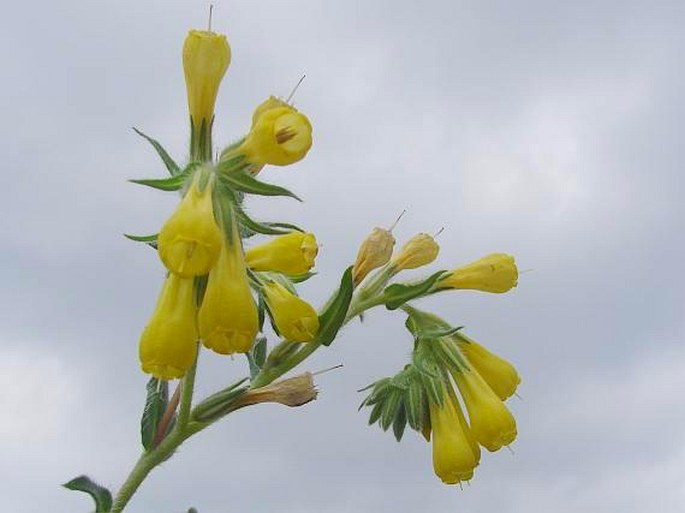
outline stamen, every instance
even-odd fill
[[[276,132],[275,136],[277,144],[282,144],[294,138],[297,134],[297,132],[293,130],[289,127],[285,127]]]

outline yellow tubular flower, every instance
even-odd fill
[[[482,258],[472,263],[454,270],[437,284],[439,288],[470,289],[496,293],[505,293],[517,285],[518,271],[513,257],[507,254],[495,253]]]
[[[210,273],[198,318],[200,336],[205,346],[220,354],[229,354],[249,351],[259,329],[258,311],[251,293],[241,247],[237,234],[234,234],[234,244],[224,243],[217,263]]]
[[[514,394],[521,380],[520,376],[513,365],[490,351],[476,342],[460,334],[460,338],[457,341],[460,350],[471,364],[490,387],[501,400],[505,400]]]
[[[162,261],[169,271],[183,277],[190,277],[207,274],[216,262],[222,245],[222,234],[215,221],[212,198],[212,179],[201,192],[196,178],[175,212],[168,220],[162,228],[158,237],[158,253]]]
[[[314,308],[309,304],[289,291],[279,283],[272,281],[264,285],[263,290],[266,302],[277,330],[286,339],[293,342],[308,342],[314,339],[319,329],[319,318]]]
[[[271,96],[259,105],[255,110],[253,114],[252,121],[252,128],[256,125],[258,120],[265,112],[274,108],[283,107],[289,107],[289,105],[284,101],[277,98],[273,96]]]
[[[265,109],[259,116],[245,140],[236,152],[245,155],[246,161],[253,165],[262,165],[269,164],[282,166],[294,163],[305,157],[312,144],[312,127],[307,117],[290,106]]]
[[[511,444],[515,439],[517,434],[516,423],[513,416],[501,400],[474,369],[468,369],[453,373],[454,379],[464,400],[465,405],[469,415],[471,430],[475,438],[483,447],[492,452],[499,450],[503,446]]]
[[[359,249],[353,269],[353,281],[355,285],[359,284],[371,271],[386,264],[390,260],[395,242],[395,238],[390,231],[376,226],[371,233],[362,243]]]
[[[254,271],[272,271],[294,276],[306,273],[313,267],[318,251],[318,247],[314,233],[293,232],[285,235],[278,236],[267,242],[248,249],[246,253],[246,262],[248,267]]]
[[[433,457],[433,464],[436,475],[446,484],[456,484],[462,481],[469,481],[473,475],[473,471],[480,462],[480,450],[471,433],[457,400],[453,395],[449,393],[444,399],[444,403],[441,407],[432,403],[429,406],[432,429]]]
[[[155,311],[140,337],[139,356],[143,372],[151,374],[157,378],[167,380],[181,378],[192,365],[196,356],[198,335],[197,330],[194,285],[194,280],[182,278],[170,273],[165,281]]]
[[[401,249],[399,253],[392,258],[392,263],[398,271],[400,270],[413,269],[427,265],[433,262],[437,258],[440,247],[432,236],[424,233],[420,233],[411,238]]]
[[[203,119],[208,125],[211,121],[214,114],[214,108],[219,86],[231,61],[231,52],[226,36],[209,31],[191,30],[186,37],[183,48],[183,62],[189,109],[193,123],[196,129],[200,129]]]

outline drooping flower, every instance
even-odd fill
[[[270,281],[264,285],[262,289],[264,293],[265,299],[275,325],[279,333],[286,339],[293,342],[308,342],[314,339],[319,329],[319,318],[314,308],[308,303],[292,293],[281,284],[275,281]]]
[[[236,152],[245,156],[246,161],[253,166],[258,166],[269,164],[283,166],[294,163],[305,157],[312,144],[312,127],[307,117],[290,106],[280,106],[282,107],[269,108],[260,113],[247,136]]]
[[[209,31],[191,30],[186,37],[183,48],[183,62],[189,109],[195,130],[199,130],[204,120],[205,125],[209,125],[213,119],[215,103],[219,86],[231,61],[231,52],[226,36]]]
[[[439,281],[438,288],[470,289],[496,293],[505,293],[517,285],[518,273],[514,258],[508,254],[496,253],[482,258],[470,264],[458,268],[452,271],[444,278]]]
[[[359,284],[371,271],[386,264],[390,260],[395,242],[395,238],[390,231],[376,226],[360,246],[353,269],[353,281],[355,285]]]
[[[259,328],[258,310],[251,293],[241,246],[236,232],[232,241],[224,243],[216,265],[211,270],[198,316],[200,337],[206,347],[220,354],[244,353],[250,350]]]
[[[217,261],[222,243],[222,234],[215,220],[213,207],[212,196],[213,183],[211,178],[203,189],[199,188],[199,178],[194,178],[191,186],[175,212],[167,221],[160,231],[158,238],[158,253],[162,261],[169,271],[182,277],[191,277],[207,274]]]
[[[474,438],[461,410],[459,403],[452,393],[446,393],[442,406],[430,403],[429,407],[432,432],[433,456],[433,464],[436,475],[446,484],[454,484],[472,479],[474,470],[480,462],[480,448]]]
[[[521,381],[519,374],[512,364],[495,354],[473,340],[460,333],[457,336],[457,343],[460,350],[464,355],[472,366],[501,400],[505,400],[515,393],[517,387]]]
[[[424,233],[419,233],[407,241],[397,254],[392,258],[391,262],[395,267],[397,271],[409,269],[413,269],[427,265],[431,263],[437,258],[440,247],[431,235]]]
[[[293,232],[288,234],[275,237],[268,242],[252,247],[246,251],[246,262],[249,268],[255,271],[269,271],[278,272],[292,276],[300,275],[306,273],[313,267],[318,251],[318,247],[314,233]]]
[[[288,103],[280,99],[273,96],[270,96],[269,98],[256,107],[253,113],[252,122],[252,127],[254,127],[261,116],[263,114],[267,111],[276,108],[285,107],[289,107]]]
[[[464,401],[469,416],[470,426],[475,439],[484,447],[492,452],[499,450],[503,446],[511,444],[515,439],[517,434],[516,423],[514,417],[501,400],[482,378],[474,368],[453,372],[452,374]]]
[[[155,310],[141,336],[139,347],[139,356],[143,372],[151,374],[157,378],[167,380],[181,378],[192,365],[196,356],[198,335],[196,321],[196,311],[194,285],[194,280],[180,277],[170,272],[165,281]]]

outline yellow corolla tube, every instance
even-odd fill
[[[505,293],[517,285],[518,273],[514,258],[510,254],[496,253],[484,257],[470,264],[458,268],[452,271],[437,284],[439,288],[469,289],[495,293]]]
[[[155,310],[141,336],[139,347],[139,356],[143,372],[151,374],[157,378],[167,380],[183,377],[194,361],[197,351],[198,330],[197,332],[194,280],[179,277],[170,273],[165,281]]]
[[[191,277],[207,274],[217,261],[222,243],[222,236],[221,231],[215,221],[212,197],[213,183],[211,177],[203,190],[199,188],[199,178],[194,178],[191,186],[175,212],[168,220],[162,228],[158,237],[158,253],[162,261],[169,271],[182,277]]]
[[[206,347],[220,354],[244,353],[250,350],[259,328],[258,311],[250,289],[241,246],[236,232],[233,238],[233,243],[226,242],[223,246],[217,263],[210,273],[198,317],[200,337]]]
[[[473,476],[473,472],[480,460],[480,449],[471,432],[455,396],[446,393],[442,406],[430,402],[429,406],[432,431],[433,465],[435,473],[445,484],[456,484],[460,482],[470,480]]]
[[[521,379],[515,367],[510,363],[487,349],[473,340],[460,333],[457,336],[457,343],[461,352],[472,366],[501,400],[505,400],[514,394],[521,381]]]
[[[395,267],[397,271],[418,268],[430,264],[437,258],[440,247],[431,235],[424,233],[419,233],[407,241],[397,254],[392,257],[391,264]]]
[[[247,162],[257,166],[268,164],[283,166],[294,163],[305,157],[312,145],[312,127],[307,117],[289,105],[271,108],[267,108],[260,113],[246,138],[236,152],[244,155]]]
[[[268,242],[253,247],[247,250],[246,255],[247,266],[254,271],[269,271],[278,272],[292,276],[300,275],[306,273],[314,266],[316,257],[318,253],[318,246],[315,236],[311,233],[293,232],[288,234],[275,237]]]
[[[517,433],[516,423],[514,417],[501,400],[482,378],[475,369],[471,368],[453,372],[454,379],[463,398],[469,417],[471,430],[477,442],[491,452],[497,451],[503,446],[509,445],[515,440]]]
[[[308,303],[292,293],[282,285],[274,281],[270,281],[263,286],[262,290],[270,313],[276,328],[282,337],[293,342],[309,342],[315,338],[319,329],[319,318],[314,308]]]
[[[204,119],[206,125],[210,124],[214,115],[214,108],[219,86],[231,61],[231,51],[226,36],[209,31],[191,30],[186,37],[183,48],[183,62],[189,109],[195,130],[199,130]]]

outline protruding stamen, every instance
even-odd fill
[[[403,209],[402,211],[395,221],[388,230],[390,232],[392,232],[406,212],[406,209]]]
[[[286,103],[290,103],[296,92],[303,81],[306,77],[306,74],[303,74],[303,75],[299,80],[290,93],[286,100]]]

